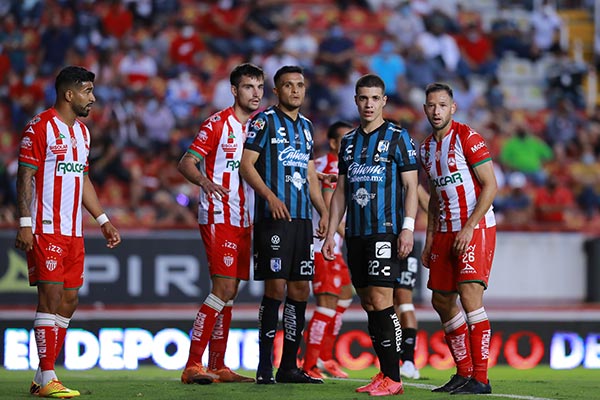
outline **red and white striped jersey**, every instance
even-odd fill
[[[481,186],[474,173],[473,168],[480,164],[491,161],[491,156],[484,140],[480,134],[474,131],[467,125],[453,121],[451,128],[440,143],[431,135],[426,138],[420,147],[420,158],[422,165],[435,189],[439,200],[440,216],[440,222],[438,230],[443,232],[460,231],[475,208],[481,190]],[[478,224],[479,228],[495,226],[495,218],[492,206]]]
[[[35,116],[26,126],[21,138],[19,157],[19,164],[35,169],[32,201],[31,208],[34,234],[60,234],[66,236],[82,236],[82,208],[83,178],[88,172],[88,158],[90,146],[90,135],[86,126],[77,119],[71,128],[63,122],[54,108],[50,108]]]
[[[338,166],[338,159],[337,155],[330,152],[314,160],[316,171],[326,174],[333,174],[337,175],[339,171]],[[341,254],[341,250],[343,243],[343,239],[337,232],[334,237],[335,245],[335,254]],[[313,208],[312,219],[313,225],[313,229],[316,233],[320,217],[316,209]],[[325,240],[318,239],[314,239],[314,252],[322,252],[322,247]],[[335,190],[336,184],[334,183],[328,184],[321,182],[322,190]]]
[[[207,176],[211,181],[230,190],[229,194],[221,198],[214,196],[208,196],[204,191],[200,190],[198,217],[199,224],[209,224],[226,223],[233,226],[244,227],[250,226],[249,205],[245,193],[245,187],[242,182],[239,172],[239,167],[247,132],[247,125],[240,122],[235,116],[233,107],[229,107],[214,114],[203,122],[197,135],[187,151],[204,161],[201,165],[201,172]]]

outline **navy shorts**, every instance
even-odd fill
[[[314,274],[314,263],[313,230],[312,221],[308,219],[296,219],[291,221],[283,220],[264,219],[254,224],[254,280],[283,279],[290,281],[312,281]]]

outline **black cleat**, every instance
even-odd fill
[[[275,379],[274,381],[272,370],[257,370],[256,377],[256,384],[275,384]]]
[[[323,379],[315,378],[309,376],[306,372],[299,368],[295,368],[291,369],[279,369],[276,374],[276,381],[279,383],[301,383],[316,384],[320,384],[324,383]]]
[[[451,379],[445,384],[432,390],[432,392],[452,392],[461,387],[471,380],[468,378],[456,374],[452,375]]]
[[[490,383],[483,383],[471,378],[467,383],[456,389],[450,392],[451,395],[460,394],[488,394],[492,393],[492,389]]]

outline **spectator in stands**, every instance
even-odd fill
[[[569,170],[570,174],[573,179],[573,191],[576,195],[576,199],[583,212],[587,219],[597,216],[600,210],[600,161],[598,157],[595,153],[591,143],[584,144],[581,156],[569,166]]]
[[[308,22],[303,18],[292,23],[289,33],[284,33],[283,41],[281,46],[284,51],[298,60],[300,66],[308,73],[312,71],[318,52],[319,44],[314,34],[311,33],[308,28]]]
[[[45,76],[51,75],[57,70],[64,66],[66,59],[67,53],[71,45],[72,37],[70,26],[65,26],[65,21],[62,20],[60,15],[55,14],[50,17],[49,25],[42,35],[40,44],[42,51],[40,73]]]
[[[525,58],[530,56],[530,47],[526,41],[523,34],[514,20],[508,17],[500,16],[492,21],[490,32],[496,56],[500,59],[508,53],[511,53],[518,57]]]
[[[561,99],[566,98],[578,109],[585,109],[585,100],[583,92],[583,83],[584,79],[587,74],[588,68],[584,63],[572,60],[566,50],[557,50],[554,62],[549,65],[547,74],[548,90],[548,107],[555,108]]]
[[[355,46],[353,41],[349,38],[340,24],[334,22],[330,27],[326,35],[321,42],[319,46],[319,51],[317,59],[318,64],[324,66],[327,74],[339,81],[345,81],[351,71],[355,54]]]
[[[120,0],[111,0],[108,8],[102,20],[103,30],[105,33],[117,39],[121,39],[125,37],[126,34],[132,30],[134,17],[132,13],[126,7],[124,3]]]
[[[552,112],[548,118],[544,138],[548,144],[553,147],[559,144],[569,147],[576,138],[578,130],[584,126],[585,122],[574,107],[571,101],[567,98],[562,98],[558,100],[557,106],[553,113]]]
[[[528,184],[526,176],[520,172],[513,172],[509,178],[507,188],[499,194],[494,203],[494,208],[498,211],[500,224],[503,227],[508,227],[512,229],[524,229],[531,222],[533,215],[533,197],[528,188]]]
[[[396,44],[401,49],[409,49],[414,46],[418,35],[426,30],[421,16],[414,11],[409,1],[404,0],[399,3],[387,20],[386,27],[386,33],[392,37]]]
[[[532,37],[531,56],[534,59],[541,57],[548,52],[557,52],[561,49],[560,42],[560,33],[563,23],[561,18],[558,14],[554,4],[554,0],[543,0],[541,7],[535,7],[531,15],[530,21],[530,25]]]
[[[145,137],[149,141],[149,145],[158,151],[166,149],[170,141],[171,135],[171,131],[175,128],[176,122],[174,114],[164,101],[164,95],[155,92],[150,94],[140,115],[139,123],[143,128]]]
[[[131,46],[131,47],[119,63],[118,70],[125,78],[126,83],[131,86],[133,90],[138,90],[144,87],[152,77],[155,77],[158,73],[158,67],[155,60],[144,52],[141,45],[137,43]]]
[[[178,125],[184,124],[194,117],[194,112],[196,108],[206,104],[206,100],[201,91],[201,82],[185,68],[182,68],[177,76],[168,80],[167,85],[166,101],[173,112],[176,118]]]
[[[535,221],[547,227],[565,228],[574,226],[581,222],[576,219],[576,205],[573,193],[553,176],[549,176],[544,185],[538,188],[535,193]]]
[[[455,39],[451,35],[447,33],[444,19],[438,17],[436,18],[431,18],[430,23],[427,27],[427,30],[418,35],[417,40],[417,44],[423,51],[426,58],[438,62],[441,67],[446,79],[456,76],[458,66],[460,59],[460,51]]]
[[[443,76],[445,76],[443,67],[438,62],[433,59],[426,57],[423,49],[420,45],[416,44],[407,51],[406,64],[406,76],[408,81],[415,87],[423,89],[425,87],[431,82],[435,82],[442,79]]]
[[[517,125],[514,130],[514,134],[503,143],[500,154],[500,160],[503,165],[512,171],[517,171],[524,174],[537,184],[542,184],[546,178],[544,168],[544,163],[552,159],[553,154],[551,147],[541,139],[529,133],[524,125]]]
[[[249,9],[242,27],[245,36],[249,42],[252,53],[262,54],[270,52],[280,38],[280,27],[286,20],[286,2],[283,0],[256,0],[249,3]]]
[[[0,29],[0,43],[8,56],[12,70],[17,73],[21,73],[25,71],[28,46],[25,31],[18,26],[13,15],[9,14],[3,18],[2,25],[2,29]]]
[[[463,31],[456,36],[456,41],[460,51],[461,57],[461,61],[459,65],[461,75],[468,75],[472,73],[486,77],[495,75],[498,65],[498,61],[494,53],[493,44],[491,38],[481,28],[477,22],[473,21],[468,24]]]
[[[212,3],[206,12],[199,17],[197,26],[209,40],[206,41],[206,45],[210,50],[224,57],[229,57],[233,55],[242,55],[246,58],[250,56],[251,50],[250,46],[244,35],[243,29],[240,29],[245,20],[247,11],[246,1],[217,1]]]
[[[406,76],[406,66],[403,58],[398,52],[395,45],[390,41],[385,41],[381,46],[379,51],[371,57],[369,65],[371,72],[379,76],[385,82],[385,94],[388,98],[389,101],[400,103],[400,94],[398,90],[398,82]]]
[[[182,23],[180,29],[171,42],[169,51],[170,61],[176,66],[183,65],[188,67],[192,67],[196,63],[196,59],[200,57],[205,48],[204,42],[202,41],[192,25],[186,23]]]

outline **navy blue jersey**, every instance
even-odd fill
[[[314,130],[311,121],[300,114],[295,121],[277,108],[273,106],[255,116],[250,123],[245,148],[260,153],[255,167],[267,186],[284,202],[290,214],[293,219],[312,219],[312,206],[309,195],[308,174],[308,162],[313,159],[313,134]],[[254,219],[258,221],[264,218],[271,218],[271,211],[266,200],[256,195]]]
[[[346,176],[345,192],[347,209],[346,224],[346,237],[378,234],[398,234],[402,224],[404,200],[401,172],[414,170],[418,168],[415,146],[407,131],[389,122],[386,122],[368,135],[359,127],[345,135],[342,139],[339,156],[339,174]]]

